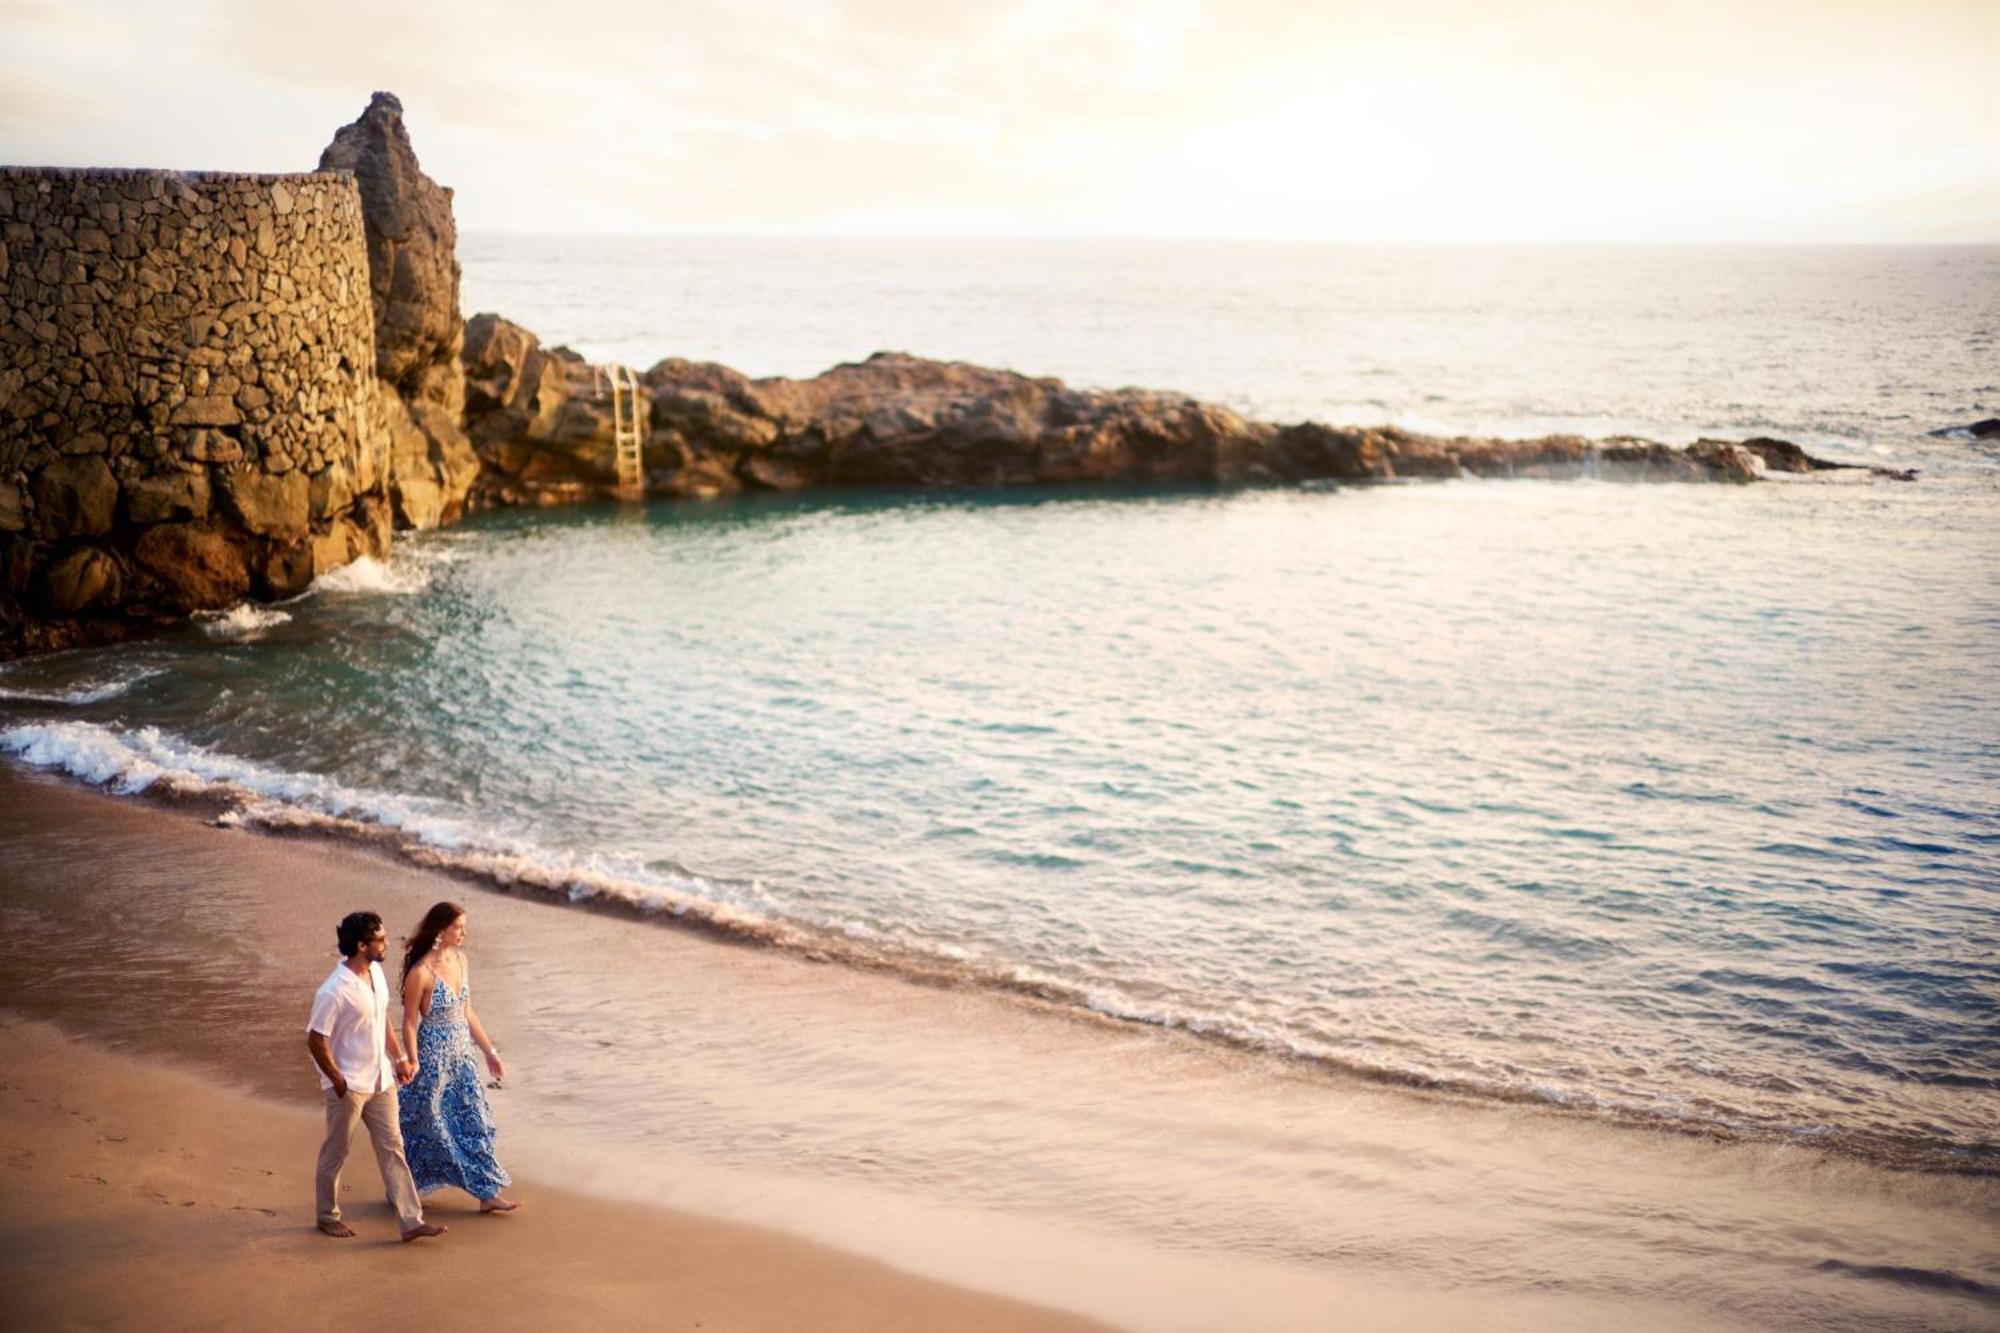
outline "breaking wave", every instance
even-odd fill
[[[429,573],[407,561],[386,562],[364,555],[343,567],[320,576],[311,585],[312,592],[410,595],[423,591],[430,583]]]
[[[267,631],[292,620],[290,613],[270,607],[244,602],[226,611],[196,613],[194,620],[208,637],[223,640],[253,640],[261,637]]]
[[[66,689],[41,690],[32,688],[19,688],[0,683],[0,700],[72,707],[81,707],[105,701],[123,694],[140,682],[162,674],[163,668],[147,667],[102,681],[73,685]]]

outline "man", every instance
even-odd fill
[[[426,1223],[405,1155],[398,1119],[397,1086],[415,1075],[415,1062],[406,1058],[388,1018],[389,993],[380,966],[388,951],[387,936],[379,915],[358,911],[343,918],[336,929],[342,959],[316,992],[308,1028],[307,1046],[320,1071],[326,1106],[326,1136],[318,1157],[316,1184],[318,1229],[336,1238],[356,1235],[342,1220],[338,1200],[339,1178],[356,1122],[366,1125],[390,1203],[400,1216],[402,1241],[442,1235],[448,1228]]]

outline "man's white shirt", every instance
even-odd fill
[[[370,962],[366,981],[343,962],[337,965],[316,992],[307,1030],[326,1037],[333,1063],[351,1090],[365,1095],[395,1087],[394,1071],[386,1052],[389,992],[379,963]],[[321,1072],[321,1087],[329,1090],[333,1083]]]

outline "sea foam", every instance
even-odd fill
[[[121,695],[142,681],[162,674],[162,668],[149,667],[135,670],[108,680],[75,684],[67,689],[48,689],[18,688],[0,684],[0,699],[32,703],[77,707],[98,703]]]
[[[404,562],[386,563],[371,556],[361,556],[349,564],[319,577],[312,585],[312,591],[334,593],[371,593],[408,595],[423,591],[429,585],[429,574]]]
[[[259,638],[268,630],[289,622],[293,617],[287,612],[246,602],[221,612],[198,612],[193,619],[210,638],[244,641]]]

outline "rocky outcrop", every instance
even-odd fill
[[[1979,440],[2000,439],[2000,418],[1986,418],[1966,425],[1936,429],[1928,432],[1931,437],[1966,440]]]
[[[375,334],[375,371],[392,392],[384,405],[390,485],[396,523],[405,528],[429,528],[459,516],[479,472],[478,460],[463,429],[464,376],[459,359],[463,341],[452,193],[423,174],[402,119],[402,104],[393,94],[377,91],[358,120],[340,129],[320,157],[320,169],[352,171],[362,199]]]
[[[548,505],[612,495],[616,488],[614,403],[609,375],[566,348],[544,349],[534,334],[494,314],[480,314],[467,324],[464,348],[467,428],[482,467],[476,499],[487,505]],[[643,390],[632,399],[643,438],[651,425],[651,396]]]
[[[0,168],[0,279],[7,317],[0,321],[0,656],[117,636],[199,608],[223,606],[248,594],[290,596],[310,577],[315,543],[347,529],[365,533],[367,550],[386,550],[388,506],[360,200],[352,179],[332,172],[283,176]]]
[[[645,461],[650,493],[704,498],[747,490],[787,490],[816,485],[975,487],[1126,481],[1238,484],[1464,476],[1749,482],[1765,468],[1830,467],[1781,441],[1703,441],[1681,449],[1639,439],[1443,439],[1390,428],[1341,428],[1310,422],[1281,427],[1179,395],[1144,390],[1088,391],[1068,388],[1060,381],[885,352],[807,380],[751,379],[724,366],[670,359],[644,373],[651,415]],[[468,425],[487,470],[479,489],[484,504],[548,504],[609,494],[614,480],[608,400],[600,396],[605,376],[566,351],[544,352],[530,333],[494,315],[480,315],[468,326]]]

